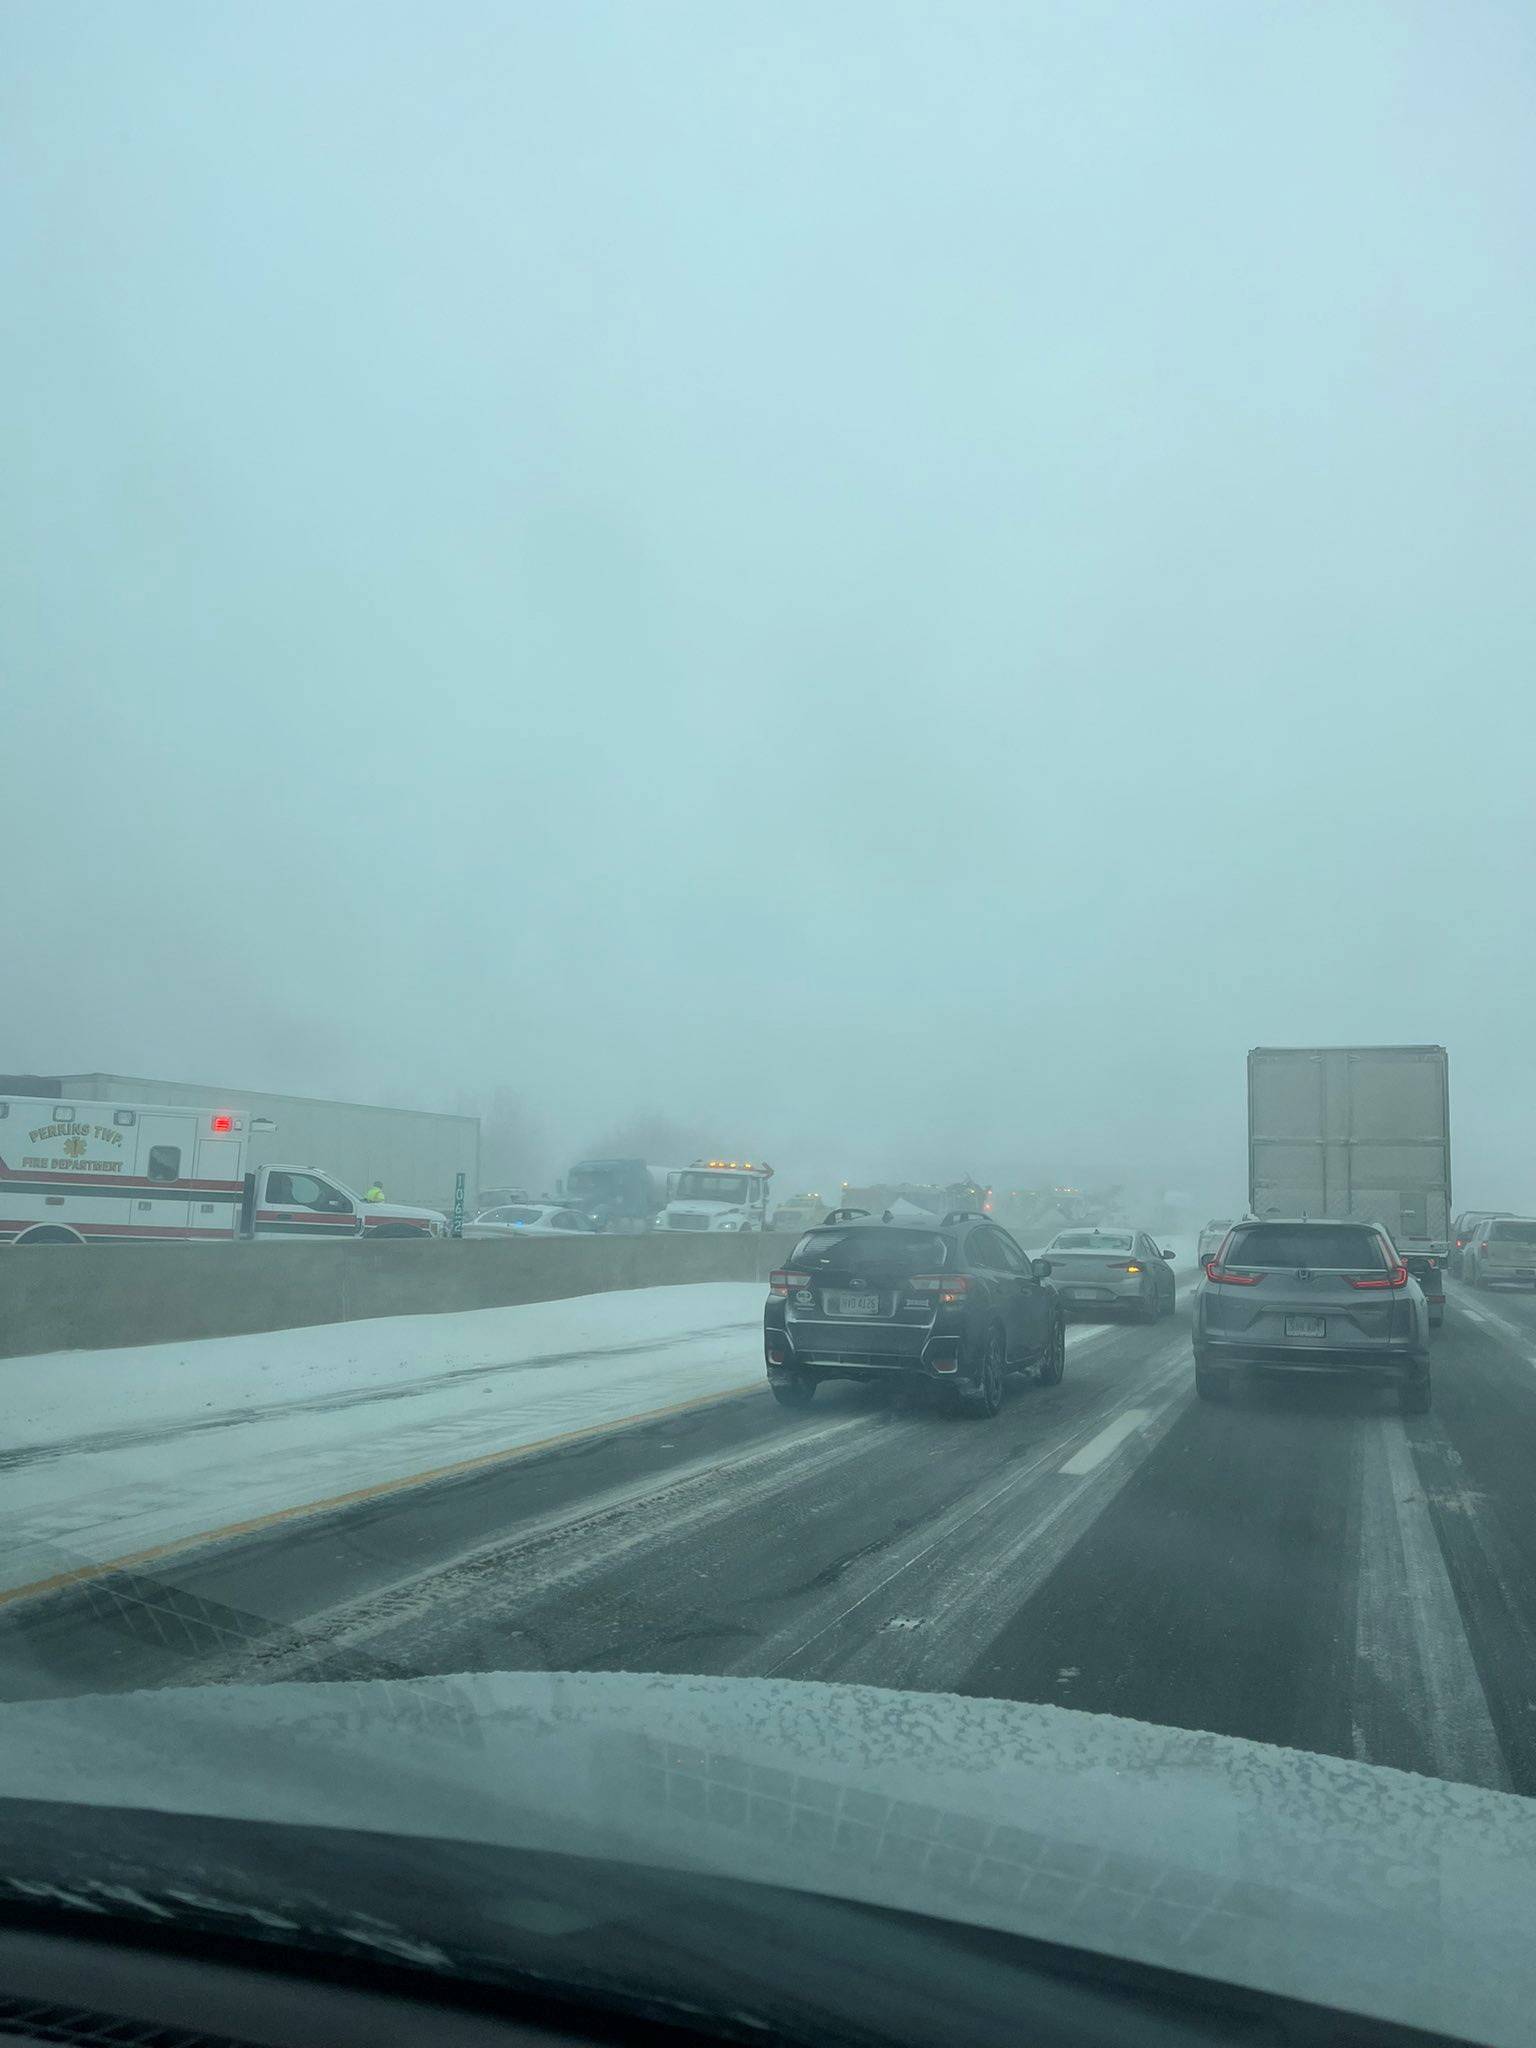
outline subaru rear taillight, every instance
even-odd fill
[[[1409,1272],[1407,1266],[1399,1262],[1391,1266],[1385,1274],[1359,1278],[1350,1276],[1347,1283],[1354,1288],[1364,1290],[1375,1290],[1400,1289],[1408,1284]]]
[[[969,1292],[971,1284],[969,1276],[962,1274],[930,1274],[913,1276],[909,1284],[913,1290],[936,1292],[941,1303],[954,1303]]]
[[[810,1280],[810,1274],[785,1270],[779,1270],[771,1273],[769,1277],[770,1290],[774,1295],[787,1296],[792,1289],[808,1287]]]
[[[1223,1268],[1217,1257],[1207,1261],[1205,1267],[1206,1279],[1216,1285],[1251,1286],[1259,1284],[1264,1277],[1262,1273],[1242,1273]]]

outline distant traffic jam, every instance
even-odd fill
[[[1468,1213],[1451,1229],[1447,1054],[1436,1046],[1254,1049],[1249,1056],[1249,1209],[1241,1218],[1212,1220],[1201,1233],[1191,1339],[1197,1396],[1227,1401],[1240,1379],[1258,1372],[1364,1380],[1392,1388],[1404,1413],[1425,1414],[1432,1404],[1431,1333],[1444,1320],[1444,1271],[1453,1256],[1478,1284],[1536,1280],[1536,1221]],[[786,1265],[773,1274],[763,1320],[768,1383],[781,1406],[805,1407],[823,1379],[861,1378],[932,1396],[959,1412],[996,1416],[1007,1380],[1031,1372],[1048,1385],[1061,1377],[1059,1334],[1067,1314],[1127,1315],[1153,1323],[1175,1308],[1174,1252],[1118,1217],[1092,1220],[1057,1234],[1035,1258],[983,1206],[957,1206],[918,1229],[921,1207],[908,1196],[876,1211],[854,1205],[834,1210],[801,1237]]]
[[[1075,1190],[1052,1190],[1054,1209],[971,1182],[842,1185],[832,1204],[813,1192],[773,1199],[773,1167],[758,1157],[705,1156],[675,1168],[626,1157],[578,1159],[553,1193],[508,1186],[467,1191],[472,1168],[456,1168],[450,1208],[390,1201],[377,1170],[362,1195],[337,1171],[269,1157],[283,1142],[278,1118],[253,1107],[199,1106],[167,1083],[164,1101],[119,1099],[116,1077],[80,1076],[81,1087],[0,1096],[0,1241],[19,1246],[133,1239],[229,1242],[269,1239],[532,1239],[602,1235],[796,1233],[794,1248],[771,1276],[762,1336],[768,1384],[781,1406],[804,1407],[824,1379],[852,1379],[931,1394],[965,1413],[996,1415],[1008,1381],[1027,1375],[1053,1385],[1064,1371],[1066,1320],[1087,1317],[1157,1323],[1177,1308],[1176,1252],[1110,1199],[1101,1214]],[[1536,1285],[1536,1220],[1497,1210],[1451,1211],[1447,1056],[1442,1046],[1255,1048],[1248,1056],[1248,1206],[1242,1215],[1212,1219],[1199,1234],[1191,1333],[1196,1393],[1221,1402],[1252,1372],[1355,1377],[1392,1387],[1405,1413],[1427,1412],[1432,1394],[1430,1338],[1444,1320],[1446,1272],[1475,1286]],[[433,1171],[443,1180],[465,1120],[297,1101],[290,1106],[301,1132],[334,1130],[338,1142],[385,1152],[408,1123],[412,1144],[443,1137]]]

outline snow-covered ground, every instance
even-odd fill
[[[0,1597],[11,1590],[333,1501],[700,1400],[764,1388],[760,1334],[763,1285],[754,1281],[628,1290],[512,1307],[362,1321],[243,1336],[0,1361]],[[1074,1349],[1106,1325],[1071,1327]]]
[[[505,1308],[372,1320],[237,1337],[0,1361],[5,1437],[0,1450],[0,1589],[11,1589],[277,1514],[694,1400],[761,1386],[761,1282],[729,1282],[615,1292]]]

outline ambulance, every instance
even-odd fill
[[[250,1136],[276,1128],[269,1120],[217,1109],[12,1096],[0,1098],[0,1244],[102,1243],[123,1239],[210,1242],[262,1239],[426,1238],[446,1235],[446,1218],[438,1211],[365,1201],[333,1175],[312,1166],[267,1165],[247,1170]]]

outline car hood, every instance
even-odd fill
[[[1524,2042],[1536,1991],[1536,1802],[1334,1758],[1046,1706],[793,1681],[611,1674],[481,1673],[430,1679],[210,1688],[0,1705],[0,1796],[390,1832],[595,1855],[786,1886],[1029,1935],[1498,2044]]]
[[[390,1217],[418,1221],[427,1220],[446,1224],[446,1217],[443,1212],[423,1207],[382,1202],[364,1203],[364,1218]]]

